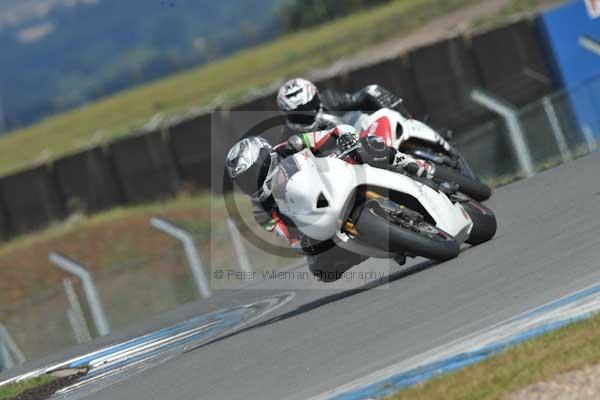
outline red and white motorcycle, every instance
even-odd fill
[[[403,110],[400,99],[392,108],[383,108],[372,114],[366,114],[359,111],[350,112],[340,117],[323,113],[320,117],[325,123],[333,125],[347,124],[352,126],[364,135],[373,134],[382,138],[388,146],[392,146],[401,152],[432,163],[436,166],[434,180],[453,182],[458,185],[461,192],[476,200],[481,201],[487,200],[491,195],[491,188],[478,179],[462,155],[447,140],[426,124],[411,117]]]

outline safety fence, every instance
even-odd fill
[[[600,117],[590,125],[580,123],[572,105],[572,99],[577,98],[579,102],[585,103],[594,111],[595,115],[600,116],[600,105],[597,101],[600,97],[600,77],[584,84],[546,96],[520,109],[510,107],[517,123],[516,131],[506,119],[500,118],[458,136],[457,145],[480,177],[497,184],[519,177],[527,177],[537,172],[582,156],[597,150],[599,145],[598,140],[600,133],[596,127]],[[523,136],[521,142],[511,139],[515,134]]]
[[[238,290],[247,283],[242,279],[230,280],[222,284],[211,276],[214,266],[239,272],[258,271],[262,268],[282,268],[297,264],[301,259],[274,255],[257,248],[244,239],[246,232],[239,232],[233,223],[215,226],[209,234],[197,235],[167,221],[160,221],[181,230],[190,238],[197,260],[190,256],[184,242],[176,233],[165,230],[153,221],[148,221],[148,229],[158,229],[173,239],[173,244],[155,251],[124,260],[99,266],[86,265],[59,253],[50,253],[48,261],[37,266],[40,270],[55,270],[61,272],[61,279],[50,284],[44,284],[43,289],[15,303],[0,306],[0,371],[88,341],[141,321],[149,322],[154,317],[188,303],[212,296],[223,290]],[[208,295],[202,288],[201,279],[209,290]],[[64,267],[63,262],[76,265]]]

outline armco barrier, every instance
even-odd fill
[[[349,90],[349,87],[346,85],[342,76],[335,76],[328,78],[322,79],[315,82],[316,86],[321,90],[333,89],[336,90]]]
[[[549,70],[544,61],[542,50],[532,25],[529,21],[524,20],[473,36],[471,43],[472,52],[481,74],[483,87],[512,104],[516,106],[522,106],[540,98],[551,91],[553,87]]]
[[[233,133],[233,129],[231,125],[231,112],[218,110],[210,114],[211,122],[210,140],[211,156],[209,161],[210,165],[210,175],[211,183],[210,188],[213,193],[222,194],[223,190],[222,186],[225,170],[225,156],[228,151],[238,139],[238,136]]]
[[[420,117],[424,115],[425,111],[421,100],[417,90],[410,66],[405,58],[396,58],[371,65],[355,70],[351,71],[344,77],[348,84],[349,89],[353,91],[359,90],[370,84],[378,84],[394,93],[402,98],[407,109],[416,117]]]
[[[169,130],[170,141],[181,178],[186,182],[192,183],[195,187],[209,189],[211,180],[211,115],[208,114],[181,121],[170,127]]]
[[[5,240],[11,237],[11,231],[10,222],[8,218],[8,214],[6,210],[4,203],[3,197],[0,193],[0,240]]]
[[[119,189],[115,171],[101,147],[97,147],[57,160],[54,164],[54,170],[69,212],[80,210],[91,212],[101,211],[123,203],[123,199]]]
[[[4,177],[0,181],[0,187],[7,213],[9,216],[11,231],[15,233],[22,233],[45,226],[51,221],[63,219],[66,215],[66,210],[56,181],[48,166],[38,167]]]
[[[276,96],[276,94],[269,94],[261,97],[250,100],[247,102],[238,105],[232,108],[232,111],[256,111],[273,110],[277,110],[276,101],[272,101]]]
[[[155,131],[147,133],[140,134],[122,139],[112,143],[109,148],[125,199],[128,203],[138,203],[155,200],[176,193],[180,186],[180,182],[171,153],[161,131]]]
[[[260,107],[270,102],[267,98],[262,98],[250,103],[234,107],[230,112],[226,114],[229,121],[230,131],[231,136],[237,139],[248,133],[265,135],[270,140],[276,142],[281,139],[281,132],[283,127],[272,128],[268,132],[261,128],[259,132],[250,132],[253,128],[262,122],[271,118],[281,115],[280,111],[276,108],[269,109]]]
[[[258,98],[250,102],[245,106],[242,106],[242,109],[253,111],[262,111],[267,110],[269,111],[278,110],[277,99],[277,92],[269,92]]]
[[[505,130],[503,121],[499,119],[485,124],[471,131],[457,139],[457,145],[459,149],[468,161],[473,170],[477,172],[478,176],[483,179],[507,175],[513,175],[518,173],[518,163],[515,154]]]
[[[480,124],[492,116],[470,99],[471,90],[481,85],[472,59],[462,37],[456,37],[412,51],[410,58],[418,91],[428,114],[432,125],[438,127],[447,127],[456,130],[460,130]]]

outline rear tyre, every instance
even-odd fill
[[[357,232],[362,240],[374,246],[392,253],[404,253],[427,258],[438,261],[445,261],[457,257],[460,250],[458,242],[450,235],[435,226],[423,221],[412,223],[401,218],[390,214],[374,202],[369,202],[364,206],[354,224]]]
[[[459,191],[478,201],[485,201],[491,197],[491,189],[489,186],[477,179],[473,179],[454,170],[436,165],[434,176],[434,181],[447,181],[456,183],[459,187]]]
[[[497,230],[497,221],[492,211],[488,208],[474,201],[470,201],[461,205],[469,215],[473,222],[473,227],[469,237],[466,243],[473,245],[477,245],[489,241],[495,234]]]

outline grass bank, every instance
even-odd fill
[[[183,195],[169,201],[136,206],[122,207],[90,216],[79,214],[73,215],[66,222],[57,223],[43,231],[18,237],[0,247],[0,311],[5,307],[44,292],[51,287],[60,287],[61,281],[65,275],[48,262],[48,254],[52,251],[59,251],[87,265],[95,275],[113,271],[140,257],[148,256],[175,246],[176,242],[150,227],[149,220],[152,215],[159,215],[182,224],[193,232],[201,235],[210,233],[211,213],[211,197],[204,193],[193,195]],[[214,208],[215,217],[222,217],[217,208]]]
[[[500,21],[504,21],[508,19],[529,14],[541,8],[547,8],[564,2],[564,0],[512,0],[506,7],[502,8],[499,12],[486,15],[475,20],[471,25],[471,29],[486,29],[491,28],[496,25]]]
[[[62,280],[67,275],[48,262],[48,253],[58,251],[82,263],[91,271],[99,286],[117,290],[110,282],[118,280],[124,292],[132,292],[136,286],[141,290],[150,290],[142,285],[131,285],[128,289],[124,281],[129,277],[134,280],[137,272],[164,274],[165,279],[181,275],[181,280],[191,284],[180,242],[151,227],[150,217],[160,216],[181,226],[195,235],[198,249],[206,265],[238,265],[234,248],[224,221],[228,215],[223,198],[216,198],[207,193],[182,194],[171,200],[143,205],[121,207],[93,215],[76,214],[63,222],[57,223],[42,231],[17,237],[0,247],[0,320],[14,308],[22,307],[24,300],[36,301],[51,289],[62,292]],[[248,228],[267,239],[271,236],[252,221],[249,201],[243,196],[233,196],[242,216],[247,222]],[[246,246],[250,261],[259,265],[278,265],[286,260],[267,254],[251,246]],[[147,276],[151,280],[157,277]]]
[[[93,144],[102,143],[119,136],[126,135],[149,120],[155,113],[162,112],[168,114],[211,103],[218,98],[230,103],[257,87],[263,87],[277,80],[306,72],[310,68],[325,65],[337,59],[390,37],[419,27],[426,21],[455,9],[481,0],[397,0],[385,5],[365,11],[307,30],[285,36],[273,42],[243,51],[217,62],[122,92],[99,101],[47,119],[35,125],[13,133],[0,139],[0,175],[49,159],[53,159]]]
[[[600,362],[600,316],[596,316],[588,320],[578,322],[516,346],[482,362],[468,367],[457,372],[442,376],[400,392],[387,398],[387,400],[430,400],[434,399],[455,400],[492,400],[501,399],[518,390],[539,382],[549,380],[557,375]]]
[[[71,278],[80,299],[85,299],[80,281],[60,270],[48,260],[49,252],[58,251],[83,264],[91,273],[112,329],[117,329],[165,312],[198,299],[198,292],[191,275],[181,243],[150,226],[151,216],[160,216],[176,223],[194,234],[199,255],[205,265],[237,270],[240,264],[230,233],[224,223],[227,212],[222,198],[215,199],[204,193],[183,195],[165,202],[119,208],[95,215],[76,215],[43,231],[17,238],[0,247],[0,320],[11,334],[27,359],[34,359],[62,348],[70,347],[76,342],[66,314],[69,306],[63,285],[64,278]],[[281,267],[297,262],[296,258],[281,257],[267,253],[245,243],[245,248],[250,263],[257,269]],[[248,220],[247,228],[242,228],[242,236],[248,237],[247,229],[251,229],[267,240],[274,240],[273,236]],[[250,202],[234,197],[244,218],[251,220]],[[95,332],[87,302],[82,305],[93,337]],[[220,280],[212,283],[213,290],[226,289]],[[237,281],[227,286],[235,289]]]
[[[0,400],[12,400],[21,398],[24,399],[29,399],[29,396],[23,395],[27,392],[44,387],[48,386],[55,382],[58,379],[48,375],[42,375],[42,376],[17,383],[10,384],[0,387]]]

